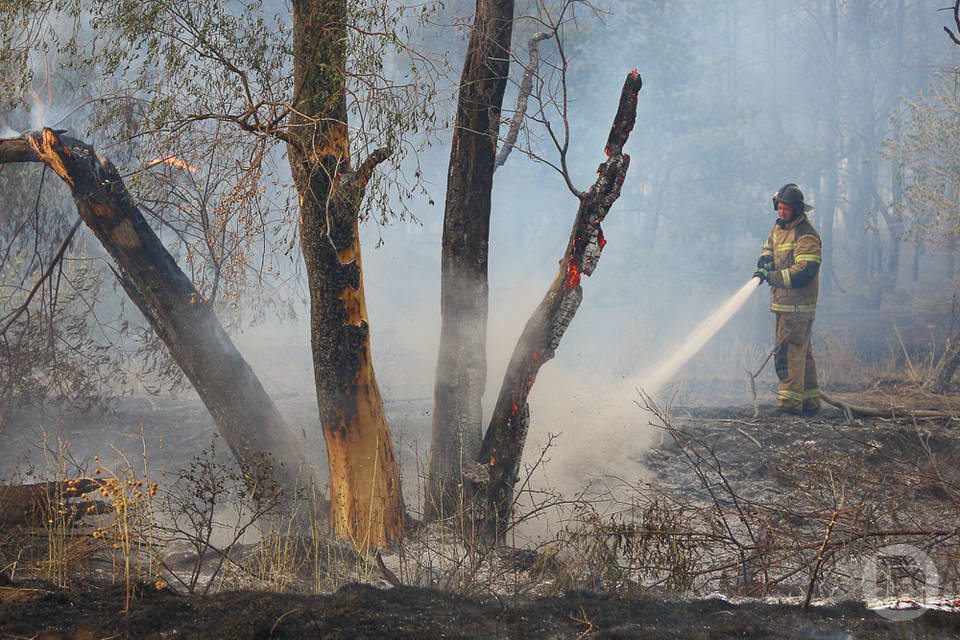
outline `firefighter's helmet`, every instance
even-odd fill
[[[811,211],[813,207],[804,203],[804,197],[802,192],[795,183],[788,183],[783,186],[777,191],[773,197],[773,207],[776,212],[778,203],[782,202],[792,207],[795,214],[803,213]]]

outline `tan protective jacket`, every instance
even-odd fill
[[[770,270],[769,277],[772,288],[770,310],[777,313],[796,313],[814,316],[818,296],[819,268],[821,261],[821,241],[818,233],[804,213],[785,223],[778,219],[762,249],[761,256],[771,256],[774,260],[774,267]]]

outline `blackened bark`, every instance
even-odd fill
[[[166,346],[203,401],[219,431],[244,470],[254,478],[263,478],[271,465],[274,479],[291,497],[295,487],[309,482],[312,471],[306,463],[298,443],[253,371],[238,351],[210,308],[147,223],[129,195],[117,170],[90,146],[68,138],[61,139],[49,128],[25,137],[0,141],[0,160],[16,155],[25,141],[31,148],[34,160],[40,160],[51,168],[70,186],[79,214],[117,264],[119,281]]]
[[[484,392],[486,375],[486,340],[488,309],[488,289],[487,266],[492,183],[496,157],[497,131],[508,72],[514,8],[514,0],[477,0],[475,18],[461,79],[448,173],[442,242],[441,289],[441,333],[434,394],[434,405],[429,474],[424,510],[429,518],[458,508],[463,470],[474,465],[480,449],[482,422],[481,400]]]
[[[543,300],[528,321],[512,355],[482,447],[479,460],[489,475],[485,488],[486,510],[479,515],[485,519],[477,524],[492,538],[502,538],[512,507],[514,488],[517,481],[521,457],[529,424],[528,396],[540,367],[552,358],[582,299],[581,275],[592,275],[606,242],[600,225],[618,196],[629,165],[629,156],[621,153],[635,122],[638,90],[643,86],[639,74],[635,70],[626,78],[606,148],[607,160],[599,167],[597,180],[581,199],[568,244],[557,274]]]
[[[319,413],[327,445],[330,474],[331,521],[336,533],[362,548],[382,545],[399,537],[404,519],[399,472],[371,359],[369,326],[364,296],[358,226],[358,216],[367,178],[377,163],[386,157],[387,151],[378,151],[356,171],[351,171],[348,133],[345,78],[347,1],[343,0],[294,0],[293,5],[294,65],[294,106],[288,128],[288,155],[295,186],[300,196],[301,240],[311,300],[311,340]]]
[[[950,341],[946,350],[940,359],[931,377],[924,385],[926,389],[935,393],[941,393],[945,392],[960,362],[960,332],[958,332]]]

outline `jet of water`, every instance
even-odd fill
[[[760,278],[752,277],[746,284],[699,325],[670,356],[651,373],[645,376],[637,386],[647,394],[651,395],[655,393],[687,363],[743,305],[760,284]]]

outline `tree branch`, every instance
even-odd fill
[[[497,155],[495,167],[500,167],[505,163],[515,145],[526,111],[529,97],[532,92],[533,84],[533,79],[539,66],[539,42],[554,36],[556,30],[536,32],[528,41],[528,50],[529,62],[524,68],[524,72],[520,83],[516,106],[509,130],[502,147]]]
[[[959,32],[960,32],[960,0],[956,0],[953,9],[954,22]],[[951,31],[949,27],[943,26],[944,30],[956,45],[960,45],[960,39]]]
[[[374,169],[391,155],[392,151],[390,148],[378,148],[369,155],[353,173],[347,184],[352,188],[363,188],[369,180]]]
[[[40,158],[25,139],[21,137],[15,138],[4,138],[0,139],[0,164],[30,162],[41,162]]]
[[[25,312],[33,298],[42,285],[51,275],[54,269],[60,262],[82,221],[79,217],[68,232],[58,251],[55,255],[47,269],[33,286],[26,299],[20,306],[9,313],[2,319],[6,321],[0,332],[0,335],[4,335],[18,318]]]

